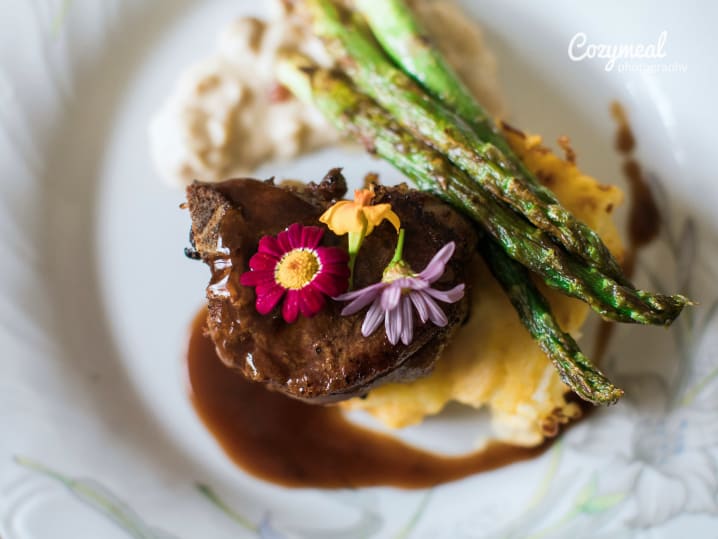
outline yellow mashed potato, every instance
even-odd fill
[[[365,410],[390,427],[399,428],[420,422],[425,416],[438,413],[452,400],[475,407],[487,406],[490,410],[493,438],[518,445],[532,446],[557,433],[559,425],[579,416],[581,412],[577,404],[566,400],[568,391],[548,359],[521,324],[505,293],[489,272],[481,259],[477,257],[473,274],[472,311],[467,324],[460,328],[440,357],[433,372],[425,378],[408,383],[386,385],[374,390],[364,399],[353,399],[342,404],[345,408]],[[561,158],[543,146],[539,136],[526,136],[506,126],[504,131],[512,147],[539,179],[551,188],[563,205],[596,231],[620,261],[623,254],[622,244],[612,218],[613,209],[622,202],[623,194],[617,187],[604,185],[580,172],[573,161],[573,154],[565,143],[566,159]],[[590,308],[585,304],[541,286],[561,327],[576,336],[587,316]]]

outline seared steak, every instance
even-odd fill
[[[208,327],[220,358],[229,366],[238,369],[247,377],[293,397],[318,402],[331,402],[363,394],[376,385],[387,381],[408,380],[428,373],[455,327],[463,321],[467,314],[468,294],[459,302],[450,305],[442,304],[450,323],[444,328],[416,322],[414,338],[410,345],[390,345],[382,327],[368,337],[362,337],[361,326],[366,311],[347,317],[339,315],[343,305],[329,299],[326,308],[312,318],[300,317],[294,324],[286,324],[277,309],[264,317],[255,310],[255,290],[238,284],[240,275],[245,272],[262,236],[275,235],[293,223],[324,227],[317,221],[322,212],[346,193],[346,184],[338,169],[330,172],[320,184],[310,184],[304,189],[275,186],[271,180],[236,179],[214,184],[195,183],[187,188],[187,199],[192,221],[191,237],[197,254],[212,270],[207,292],[209,304]],[[433,197],[403,185],[396,187],[377,187],[375,203],[389,202],[406,230],[404,257],[415,271],[421,271],[441,247],[451,240],[456,241],[456,250],[443,277],[434,285],[440,289],[448,289],[461,282],[468,283],[467,270],[475,251],[476,236],[471,225],[450,207]],[[378,282],[395,249],[397,236],[393,227],[386,221],[366,238],[358,257],[355,269],[354,288],[360,288]],[[346,247],[346,239],[338,237],[326,229],[322,245]]]

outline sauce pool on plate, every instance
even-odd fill
[[[216,354],[214,345],[205,332],[206,309],[202,309],[193,322],[188,346],[187,363],[192,401],[199,416],[233,462],[247,472],[261,479],[285,486],[336,488],[385,485],[407,488],[424,488],[494,469],[539,455],[550,445],[550,441],[532,449],[494,443],[475,453],[458,457],[445,457],[412,447],[395,438],[354,425],[346,419],[338,408],[307,404],[268,390],[262,385],[248,381],[224,365]]]

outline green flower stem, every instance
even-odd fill
[[[403,258],[403,252],[405,236],[405,229],[401,228],[398,234],[397,244],[394,255],[390,262],[390,265],[400,262]]]
[[[348,232],[348,239],[349,267],[350,270],[349,285],[349,290],[353,289],[353,283],[354,271],[356,259],[362,244],[366,236],[367,226],[366,219],[364,222],[361,231],[357,232]]]
[[[405,231],[403,228],[399,230],[396,249],[392,259],[383,271],[382,282],[389,283],[401,278],[415,276],[415,274],[412,269],[403,259],[403,251],[404,245]]]

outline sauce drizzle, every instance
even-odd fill
[[[537,447],[525,448],[495,442],[475,453],[458,457],[444,457],[412,447],[392,437],[357,426],[346,420],[338,408],[307,404],[266,389],[262,385],[250,382],[225,366],[217,356],[211,339],[205,335],[206,309],[202,309],[193,323],[189,342],[187,361],[192,401],[198,414],[232,461],[247,472],[257,477],[283,486],[337,488],[386,485],[407,488],[425,488],[538,456],[550,446],[551,440]]]

